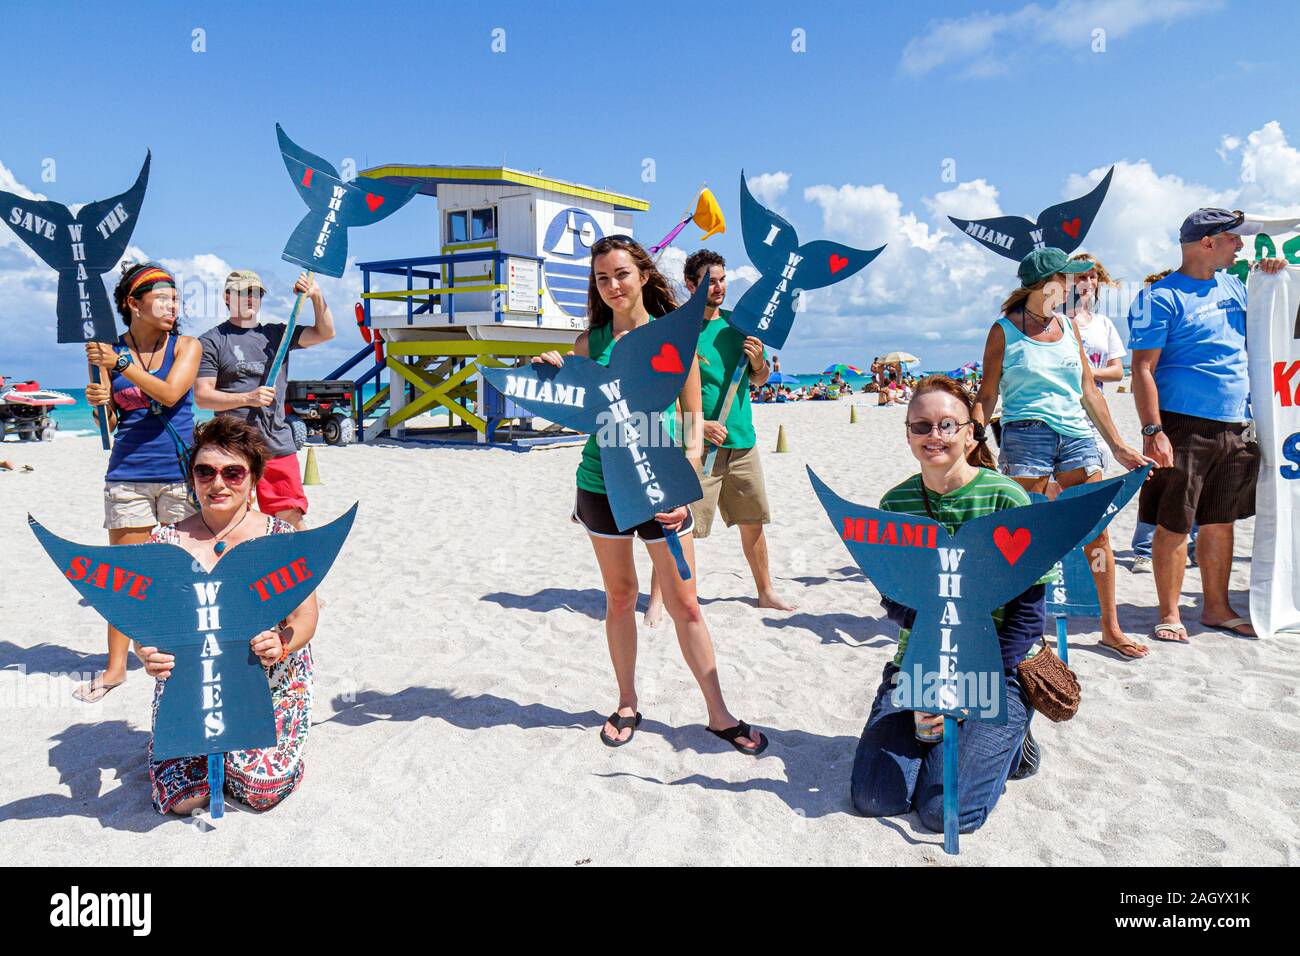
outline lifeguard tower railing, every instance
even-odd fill
[[[340,379],[369,360],[371,366],[355,378],[354,411],[359,437],[366,442],[386,431],[399,436],[406,421],[440,406],[447,410],[450,424],[465,423],[477,432],[476,442],[488,442],[499,420],[527,417],[494,394],[483,394],[491,387],[476,377],[477,366],[506,367],[518,359],[553,349],[568,350],[573,336],[545,334],[541,307],[543,258],[474,247],[449,254],[358,263],[363,275],[364,325],[385,333],[384,362],[377,362],[378,352],[368,344],[329,376]],[[401,311],[385,314],[382,326],[374,326],[372,308],[376,302],[403,303],[406,324],[400,323]],[[488,303],[489,308],[457,309],[457,296],[474,295],[476,304]],[[404,280],[404,289],[378,289],[381,276]],[[456,280],[457,265],[476,267],[469,281]],[[529,329],[527,337],[513,340],[508,332]],[[538,297],[526,311],[520,297]],[[366,399],[364,385],[373,382],[373,393]],[[380,383],[383,371],[389,372],[387,386]],[[523,284],[513,284],[517,275],[524,275]]]

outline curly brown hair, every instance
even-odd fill
[[[942,392],[955,398],[967,411],[968,417],[972,417],[975,405],[975,396],[959,383],[945,375],[933,374],[925,377],[915,387],[912,398],[913,402],[922,395],[928,392]],[[972,428],[977,444],[967,455],[967,462],[972,465],[996,471],[997,467],[990,450],[985,441],[986,435],[984,425],[972,420]]]
[[[678,307],[670,283],[657,268],[654,261],[640,244],[628,236],[616,235],[602,238],[592,245],[587,308],[590,330],[612,323],[613,312],[600,295],[597,287],[595,264],[598,257],[620,249],[626,251],[632,259],[635,267],[648,278],[642,288],[643,301],[648,313],[654,317],[662,317]]]
[[[243,459],[248,466],[254,487],[259,482],[264,472],[269,452],[260,431],[247,422],[234,416],[222,414],[195,428],[187,466],[187,478],[192,485],[193,470],[199,452],[208,446],[214,445],[230,454]]]

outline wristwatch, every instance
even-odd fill
[[[1163,431],[1163,425],[1159,423],[1143,426],[1141,430],[1142,435],[1148,437],[1152,436]]]
[[[120,353],[112,371],[116,374],[121,374],[133,361],[133,357],[129,351],[124,351]]]

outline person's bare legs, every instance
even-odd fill
[[[634,560],[632,538],[604,538],[591,535],[590,539],[601,571],[606,595],[605,631],[619,692],[617,712],[620,716],[634,717],[636,712],[635,670],[637,651],[637,635],[635,613],[638,585]],[[628,740],[635,729],[630,727],[617,730],[607,721],[604,726],[604,734],[612,740]]]
[[[738,523],[744,553],[751,569],[757,590],[759,607],[793,612],[796,608],[782,600],[774,591],[770,576],[769,563],[769,556],[763,523]]]
[[[663,611],[663,596],[657,569],[652,567],[650,590],[647,609],[643,621],[648,628],[657,628],[661,622]]]
[[[708,715],[708,728],[715,730],[724,730],[737,726],[740,722],[728,709],[722,695],[711,638],[703,618],[696,590],[695,557],[693,536],[689,534],[680,537],[684,557],[693,572],[689,581],[683,581],[678,574],[675,562],[668,550],[666,541],[661,540],[645,543],[662,584],[665,609],[673,621],[682,653],[704,696]],[[751,737],[737,737],[736,743],[748,750],[760,746],[759,732],[751,728]]]
[[[1214,627],[1234,618],[1249,618],[1248,614],[1238,614],[1229,604],[1229,590],[1234,544],[1234,525],[1230,523],[1200,525],[1197,542],[1197,564],[1200,570],[1202,581],[1203,604],[1200,619],[1203,624]],[[1244,636],[1257,636],[1254,628],[1248,624],[1242,624],[1233,630]]]
[[[90,682],[80,685],[72,692],[75,698],[86,703],[95,703],[100,701],[114,688],[126,681],[130,638],[109,624],[107,629],[108,662],[105,670],[94,675]],[[110,545],[138,544],[146,542],[152,533],[152,527],[112,529],[108,531]]]
[[[1148,647],[1129,638],[1120,626],[1117,609],[1114,553],[1109,541],[1108,532],[1104,530],[1097,538],[1085,545],[1084,550],[1095,584],[1101,610],[1101,643],[1128,657],[1141,658],[1149,653]],[[1082,467],[1056,476],[1062,490],[1084,483],[1095,483],[1104,479],[1100,471],[1089,477]]]
[[[1157,525],[1152,542],[1152,562],[1158,600],[1158,607],[1161,623],[1182,626],[1179,605],[1186,564],[1187,546],[1187,535],[1176,533]],[[1188,642],[1184,631],[1181,636],[1173,641],[1181,643]]]

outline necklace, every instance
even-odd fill
[[[144,361],[142,352],[134,335],[130,330],[127,334],[130,337],[131,345],[134,349],[142,367],[147,372],[152,373],[153,369]],[[151,351],[151,355],[156,358],[158,353],[159,347],[166,341],[167,333],[164,332]]]
[[[239,527],[247,517],[251,510],[251,503],[248,503],[244,515],[232,526],[228,528],[220,536],[216,535],[203,517],[200,510],[199,515],[201,521],[209,532],[216,540],[214,547],[214,552],[219,556],[223,553],[226,548],[226,544],[223,539]]]
[[[1039,326],[1038,333],[1042,333],[1048,329],[1055,319],[1055,315],[1041,316],[1029,309],[1026,305],[1022,305],[1020,310],[1022,315],[1022,330],[1026,335],[1030,334],[1027,329],[1027,325],[1029,318],[1033,318]]]

